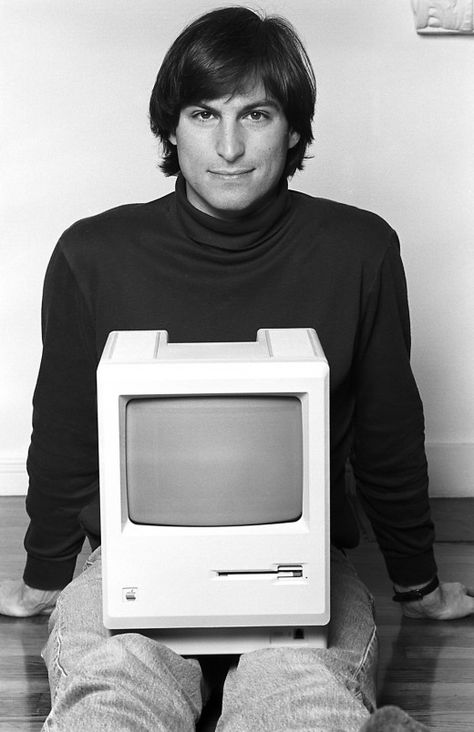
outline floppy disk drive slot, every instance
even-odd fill
[[[216,570],[217,577],[223,579],[247,579],[257,578],[283,579],[303,578],[303,566],[300,564],[280,564],[271,569],[231,570]]]

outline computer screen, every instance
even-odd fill
[[[179,526],[227,526],[295,521],[301,516],[303,491],[302,416],[301,401],[295,396],[277,395],[202,395],[197,396],[145,397],[129,399],[126,404],[124,426],[126,481],[129,517],[134,523]]]

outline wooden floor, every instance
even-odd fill
[[[474,732],[474,618],[444,623],[401,619],[398,607],[390,600],[391,588],[378,550],[373,543],[366,542],[352,555],[362,577],[375,595],[381,651],[379,673],[379,704],[398,704],[432,729],[453,732]],[[40,653],[47,631],[47,618],[11,619],[0,616],[0,732],[29,731],[40,730],[49,709],[49,694],[47,678]],[[0,580],[19,575],[23,567],[22,539],[26,523],[22,498],[0,497]],[[474,585],[474,544],[469,542],[443,542],[436,545],[441,577],[448,580],[458,580]]]

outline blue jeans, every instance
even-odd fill
[[[194,729],[207,697],[206,685],[199,660],[182,657],[156,641],[137,633],[112,634],[104,628],[102,621],[100,549],[92,554],[83,572],[62,592],[51,618],[49,639],[43,653],[48,669],[51,690],[52,708],[42,730],[70,732],[116,732],[126,730],[132,732],[186,732]],[[331,560],[331,618],[328,649],[303,649],[283,648],[265,649],[243,654],[227,673],[223,692],[222,715],[217,726],[217,732],[315,732],[322,731],[357,732],[375,706],[375,678],[377,647],[372,598],[343,553],[333,549]]]

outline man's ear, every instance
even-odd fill
[[[294,147],[299,141],[301,137],[300,133],[297,132],[293,130],[289,130],[288,143],[288,149],[290,149]]]
[[[168,141],[173,145],[176,146],[177,144],[176,138],[176,134],[174,133],[170,133],[168,137]]]

